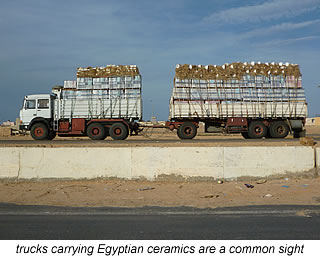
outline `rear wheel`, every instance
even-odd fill
[[[273,122],[270,126],[270,135],[274,138],[284,138],[288,135],[289,131],[289,127],[288,126],[285,122],[281,121],[275,121],[277,122]]]
[[[47,139],[49,135],[49,131],[47,126],[43,123],[35,123],[31,128],[30,133],[33,139],[38,140],[43,140]]]
[[[101,140],[105,139],[106,135],[105,127],[101,124],[97,123],[93,123],[89,125],[87,129],[87,134],[91,139],[96,140]]]
[[[267,130],[268,130],[266,126],[260,121],[254,121],[250,123],[248,131],[248,136],[251,138],[255,139],[265,137],[267,134]]]
[[[264,137],[268,139],[272,138],[271,134],[270,133],[270,129],[268,127],[267,135]]]
[[[197,132],[197,127],[191,122],[185,122],[178,128],[177,133],[178,137],[181,139],[192,139],[196,136]]]
[[[294,132],[293,134],[293,138],[300,138],[300,133],[298,132]]]
[[[293,136],[295,138],[305,137],[306,135],[306,131],[304,130],[300,130],[302,131],[294,131]]]
[[[246,139],[249,139],[250,138],[248,134],[248,132],[241,132],[242,137]]]
[[[117,140],[125,140],[128,136],[129,132],[127,126],[126,126],[122,123],[115,123],[110,127],[109,131],[109,135],[110,135],[112,139]]]

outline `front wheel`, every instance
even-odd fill
[[[117,140],[125,140],[128,136],[129,132],[127,126],[126,126],[122,123],[115,123],[110,127],[109,131],[109,135],[110,135],[112,139]]]
[[[31,128],[30,133],[33,139],[38,140],[46,140],[48,138],[49,134],[49,130],[47,126],[43,123],[35,123]]]
[[[190,122],[185,122],[178,128],[177,133],[178,137],[181,139],[192,139],[196,136],[197,132],[197,128],[194,123]]]
[[[56,132],[52,130],[50,130],[49,134],[47,139],[49,140],[53,140],[56,136]]]

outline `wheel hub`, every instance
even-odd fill
[[[122,131],[121,130],[120,128],[116,128],[114,131],[114,132],[116,135],[120,135]]]
[[[185,128],[184,133],[187,135],[191,135],[192,133],[192,129],[190,127],[186,127],[188,128]]]
[[[254,130],[256,134],[261,134],[263,131],[261,127],[257,126]]]
[[[280,125],[277,129],[277,131],[279,134],[283,134],[284,132],[284,128],[281,126]]]
[[[100,131],[98,128],[94,128],[93,130],[92,128],[92,134],[95,135],[99,135]]]
[[[39,127],[35,129],[35,135],[39,137],[41,137],[44,133],[44,132],[42,128]]]

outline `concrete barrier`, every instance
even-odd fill
[[[160,175],[169,175],[173,174],[185,176],[198,177],[206,177],[223,178],[224,175],[223,170],[224,164],[223,151],[223,147],[146,147],[140,147],[138,148],[132,148],[132,175],[136,177],[140,176],[144,176],[150,179],[152,179]]]
[[[295,146],[297,147],[127,147],[123,148],[97,147],[84,148],[80,147],[44,148],[10,147],[1,147],[0,152],[1,178],[75,178],[117,177],[130,179],[140,177],[152,180],[161,175],[181,175],[187,177],[205,177],[230,179],[247,176],[262,177],[285,174],[311,172],[315,170],[315,153],[312,147]],[[320,150],[318,150],[316,161],[320,162]]]
[[[284,174],[308,172],[309,171],[314,171],[314,163],[315,157],[313,148],[304,146],[291,146],[287,147],[224,147],[224,179],[246,176],[264,177],[264,176]]]
[[[21,168],[19,178],[87,178],[108,177],[131,178],[131,150],[127,148],[83,148],[67,147],[65,148],[22,148],[20,151],[21,156],[20,158],[22,167]]]
[[[320,147],[316,147],[318,148],[315,148],[315,160],[316,170],[319,176],[320,174]]]
[[[20,168],[20,149],[18,149],[14,147],[9,147],[7,148],[0,148],[0,178],[15,178],[19,176]]]

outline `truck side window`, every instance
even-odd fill
[[[49,99],[38,99],[38,109],[42,109],[49,108]]]
[[[35,109],[36,101],[34,100],[27,100],[26,103],[25,108],[28,109]]]

